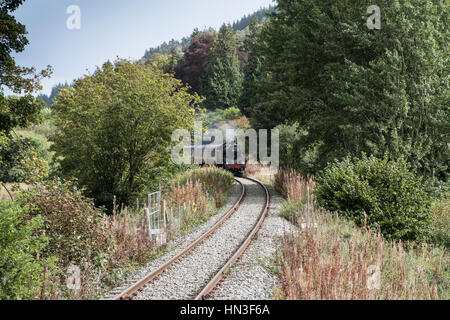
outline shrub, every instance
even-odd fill
[[[445,246],[448,250],[450,247],[450,197],[448,194],[446,197],[433,203],[431,210],[431,212],[433,219],[433,237],[436,244]]]
[[[114,237],[114,243],[111,247],[112,254],[109,260],[109,267],[112,269],[120,268],[125,265],[140,264],[146,262],[153,253],[154,246],[149,237],[148,229],[148,225],[144,215],[139,212],[134,212],[125,207],[119,214],[107,217],[108,225],[108,232]],[[110,281],[111,277],[107,280]]]
[[[33,162],[36,167],[40,166],[42,170],[46,171],[48,166],[47,161],[49,158],[49,154],[42,145],[40,141],[32,138],[23,138],[18,139],[12,139],[2,148],[0,148],[0,157],[2,161],[0,168],[0,181],[9,182],[27,182],[28,177],[27,174],[27,165],[23,162]]]
[[[239,129],[240,129],[245,131],[251,128],[251,126],[250,122],[248,118],[244,116],[242,116],[238,118],[231,121],[231,123]]]
[[[275,129],[279,130],[280,156],[280,166],[292,168],[306,174],[315,174],[317,171],[317,166],[315,165],[318,160],[318,151],[321,144],[317,143],[308,146],[306,139],[309,132],[301,128],[297,122],[291,124],[287,123],[276,126]]]
[[[53,258],[46,260],[39,257],[39,253],[47,247],[49,240],[47,237],[37,231],[44,225],[43,217],[39,216],[30,217],[28,207],[21,207],[19,203],[10,201],[0,201],[0,300],[5,299],[32,299],[40,297],[47,290],[43,290],[44,280],[44,269],[46,264],[51,270],[55,261]]]
[[[73,183],[56,180],[36,185],[22,196],[25,204],[33,208],[34,215],[41,215],[44,223],[41,227],[49,239],[49,243],[43,252],[47,255],[53,254],[58,257],[59,264],[63,267],[73,264],[83,265],[87,263],[100,267],[106,260],[110,245],[110,236],[103,219],[103,212],[94,206],[93,201],[83,196],[81,191],[76,188]]]
[[[293,224],[298,226],[300,222],[299,218],[300,214],[301,213],[305,210],[306,202],[305,200],[301,201],[296,201],[288,200],[284,202],[279,215]]]
[[[373,157],[368,158],[364,155],[362,159],[354,159],[353,161],[348,158],[342,161],[330,164],[318,177],[316,192],[318,204],[329,211],[336,212],[355,221],[360,226],[365,224],[369,226],[379,228],[384,236],[391,239],[412,240],[422,240],[429,239],[430,235],[431,217],[429,212],[430,206],[430,199],[422,187],[421,180],[412,173],[408,164],[402,159],[390,162],[387,158],[381,159]]]

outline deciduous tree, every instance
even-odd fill
[[[278,7],[264,31],[264,38],[267,43],[266,64],[270,69],[270,74],[260,92],[263,104],[259,112],[261,119],[276,119],[277,113],[284,116],[278,120],[280,124],[286,120],[299,123],[299,129],[308,131],[302,143],[312,148],[318,148],[319,154],[313,170],[321,169],[331,160],[349,155],[359,155],[363,152],[380,157],[388,151],[393,159],[402,155],[422,174],[448,179],[450,154],[448,141],[450,124],[448,78],[448,58],[449,54],[448,31],[445,21],[449,14],[448,3],[444,1],[424,0],[408,0],[400,1],[382,0],[376,2],[381,10],[381,30],[370,30],[367,26],[367,7],[373,3],[369,1],[331,0],[278,0]]]
[[[87,195],[95,199],[97,204],[111,207],[114,194],[118,197],[118,201],[127,204],[132,195],[140,192],[151,182],[149,178],[153,169],[158,168],[164,169],[170,166],[170,152],[166,149],[172,145],[171,136],[173,131],[180,128],[191,128],[195,114],[195,106],[201,101],[198,95],[190,95],[180,82],[171,75],[151,66],[120,60],[114,63],[106,63],[92,75],[76,81],[73,88],[62,89],[53,105],[55,126],[59,129],[53,138],[53,149],[60,166],[59,170],[62,177],[78,179],[80,185],[87,188]]]

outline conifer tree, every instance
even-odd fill
[[[237,55],[237,42],[230,25],[223,25],[212,45],[210,53],[205,66],[205,76],[202,81],[201,94],[206,97],[205,106],[209,109],[236,107],[238,104],[242,90],[242,84],[243,78],[240,69],[240,62]]]
[[[252,107],[256,105],[259,101],[258,96],[258,83],[268,75],[263,68],[263,63],[265,59],[264,46],[261,35],[261,27],[258,22],[258,18],[254,17],[249,27],[250,34],[246,38],[244,42],[244,49],[248,55],[248,63],[244,68],[243,89],[243,93],[240,100],[240,109],[244,114],[249,115]]]

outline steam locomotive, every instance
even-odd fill
[[[203,143],[202,145],[198,145],[188,146],[184,148],[190,150],[194,158],[195,152],[200,153],[201,148],[201,155],[211,155],[211,158],[202,157],[202,162],[198,164],[203,167],[208,166],[215,166],[219,168],[222,168],[231,172],[236,176],[242,176],[246,168],[246,162],[245,154],[236,143],[211,144]],[[222,156],[219,156],[221,152]]]

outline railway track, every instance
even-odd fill
[[[190,299],[201,300],[207,297],[224,278],[233,264],[237,262],[261,227],[268,212],[270,203],[270,194],[265,185],[255,179],[245,178],[235,179],[241,185],[241,192],[237,201],[229,211],[206,232],[186,248],[156,270],[146,275],[119,293],[113,296],[110,300],[183,299]],[[236,234],[229,232],[236,230]]]

